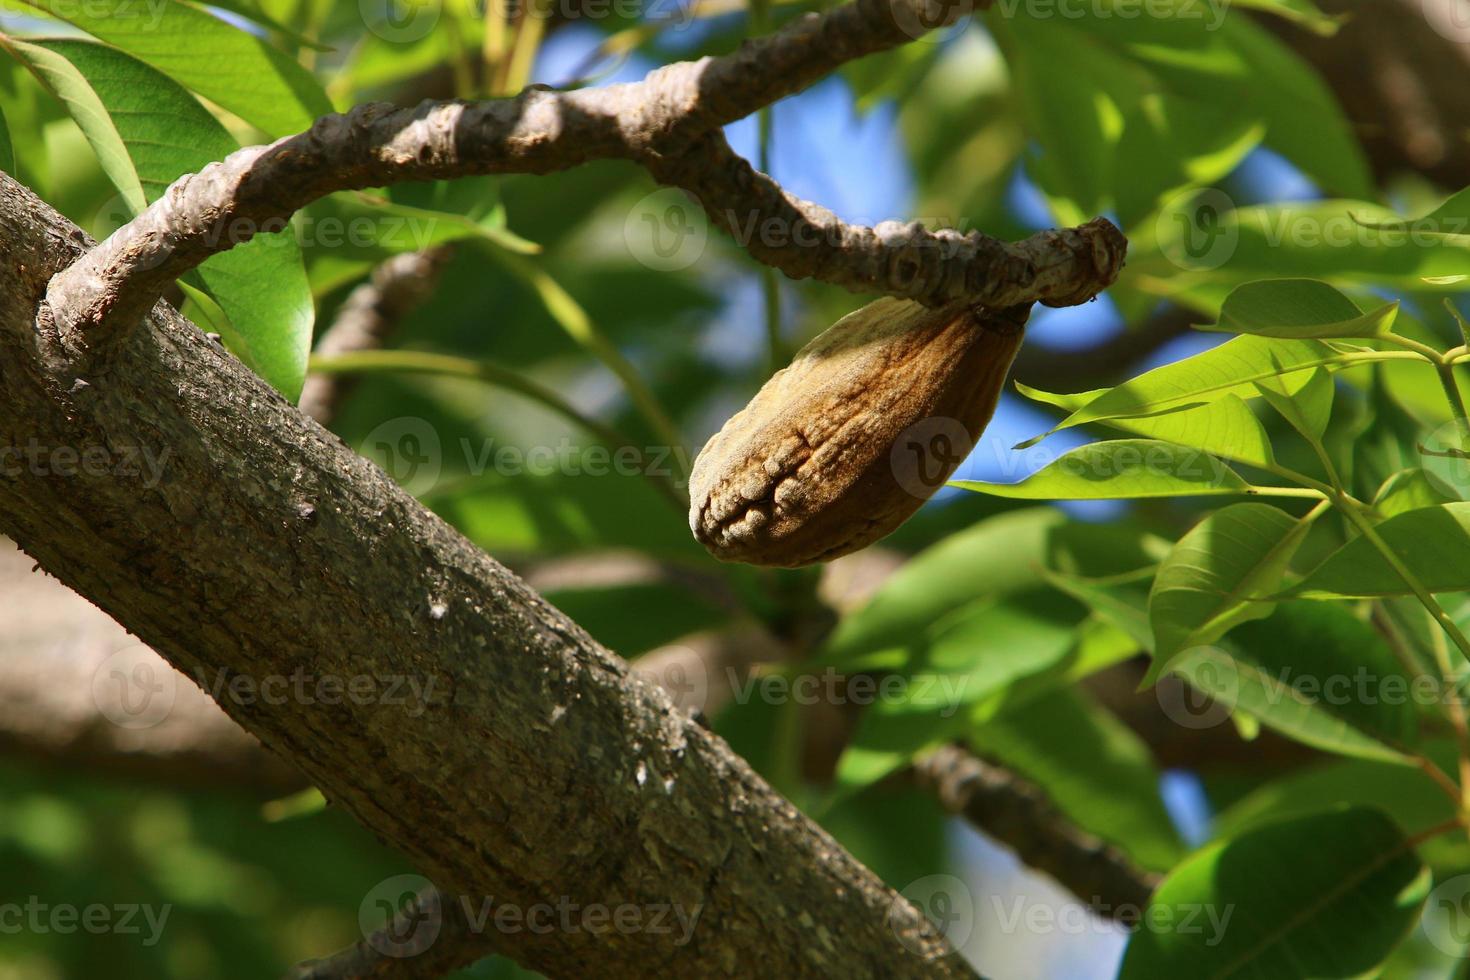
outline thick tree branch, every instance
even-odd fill
[[[0,641],[0,754],[116,777],[143,779],[176,786],[226,788],[267,797],[280,796],[305,788],[305,778],[234,723],[208,697],[84,599],[43,573],[33,571],[34,563],[9,542],[0,539],[0,592],[5,598],[5,629]],[[167,699],[167,711],[155,711],[128,697],[133,676],[153,678]]]
[[[1121,265],[1125,242],[1115,228],[1098,222],[1064,235],[1047,233],[1015,246],[973,234],[848,227],[826,212],[787,197],[707,134],[783,96],[797,92],[852,58],[896,46],[964,11],[961,5],[932,0],[857,0],[826,13],[805,15],[775,34],[746,43],[736,54],[665,66],[636,83],[561,92],[534,87],[507,101],[423,103],[411,109],[372,104],[321,119],[309,131],[268,146],[247,148],[176,182],[157,202],[49,284],[48,306],[63,342],[111,317],[130,325],[150,309],[170,283],[211,256],[261,233],[281,229],[294,211],[334,191],[484,173],[547,173],[601,158],[622,158],[647,166],[663,181],[688,188],[716,215],[729,209],[786,224],[786,235],[813,226],[824,233],[803,250],[751,245],[754,253],[794,276],[817,276],[855,290],[879,291],[940,307],[960,298],[988,303],[987,294],[964,292],[997,279],[997,303],[1080,303],[1111,282]]]
[[[0,530],[186,674],[229,678],[218,699],[235,720],[301,768],[329,799],[402,851],[447,894],[480,896],[523,909],[564,897],[585,907],[678,908],[699,918],[692,941],[674,945],[665,932],[499,931],[489,938],[509,955],[549,975],[647,976],[650,971],[691,976],[745,974],[752,968],[786,977],[849,975],[968,977],[974,974],[922,916],[765,784],[727,747],[508,572],[161,304],[136,328],[112,337],[104,368],[57,379],[55,333],[40,314],[47,282],[87,246],[85,235],[8,177],[0,175],[0,426],[7,444],[0,477]],[[153,478],[136,467],[144,450],[165,463]]]
[[[1054,878],[1101,916],[1135,920],[1162,877],[1139,868],[1118,848],[1082,830],[1065,818],[1036,786],[955,746],[946,746],[916,764],[913,771],[919,783],[932,790],[948,811],[961,815],[997,841],[1013,850],[1023,863]]]

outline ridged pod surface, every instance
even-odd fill
[[[844,317],[797,353],[790,365],[773,375],[746,407],[731,418],[700,452],[692,471],[690,523],[695,537],[719,560],[792,567],[828,560],[859,549],[891,533],[920,507],[951,474],[989,422],[1022,339],[1029,305],[994,312],[965,306],[931,309],[910,301],[883,298]]]

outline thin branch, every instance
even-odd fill
[[[396,255],[374,267],[368,280],[355,288],[343,302],[332,325],[322,335],[315,348],[315,355],[328,358],[378,349],[403,320],[431,295],[452,252],[448,245]],[[328,425],[353,381],[349,375],[316,374],[307,378],[299,403],[300,409],[324,425]]]
[[[914,222],[883,222],[872,228],[847,224],[823,207],[791,195],[733,151],[722,133],[713,132],[700,139],[684,154],[651,162],[649,168],[659,182],[685,188],[702,204],[711,221],[727,232],[757,259],[795,279],[813,278],[858,291],[884,293],[940,306],[962,301],[997,309],[1037,301],[1056,306],[1076,305],[1087,301],[1110,284],[1122,265],[1127,240],[1110,222],[1100,217],[1076,229],[1043,232],[1017,243],[1006,243],[974,231],[966,234],[950,229],[931,231]]]
[[[430,885],[418,893],[395,914],[392,920],[360,941],[329,956],[300,963],[285,974],[282,980],[416,980],[444,975],[494,953],[496,949],[483,928],[476,930],[458,901],[445,902],[438,889]]]
[[[76,337],[110,318],[131,325],[150,309],[170,284],[209,257],[264,232],[280,230],[296,210],[329,193],[409,181],[492,173],[548,173],[597,159],[619,158],[641,163],[665,182],[689,188],[713,215],[729,212],[784,222],[789,235],[811,226],[824,234],[796,246],[750,241],[752,253],[794,277],[813,276],[856,290],[877,291],[941,307],[956,300],[1006,306],[1034,300],[1058,304],[1081,302],[1112,281],[1121,266],[1124,244],[1120,232],[1099,220],[1073,232],[1043,233],[1015,246],[981,235],[889,224],[870,229],[846,225],[825,210],[793,199],[729,151],[717,129],[803,88],[854,58],[902,44],[962,13],[962,6],[933,0],[858,0],[820,15],[809,14],[727,56],[673,64],[653,71],[641,82],[564,92],[533,86],[511,100],[426,102],[409,109],[374,103],[320,119],[310,130],[266,146],[246,148],[175,182],[158,201],[49,283],[46,313],[72,356],[101,337]]]
[[[933,791],[947,811],[962,815],[979,829],[1014,851],[1025,865],[1050,875],[1098,914],[1110,918],[1137,921],[1138,911],[1145,907],[1161,876],[1138,867],[1118,848],[1077,827],[1059,812],[1039,787],[956,746],[947,746],[915,764],[914,773],[919,784]]]

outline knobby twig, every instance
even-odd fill
[[[1120,849],[1081,829],[1060,813],[1039,787],[956,746],[946,746],[920,761],[914,767],[915,780],[933,792],[948,811],[962,816],[992,838],[1013,850],[1025,865],[1050,875],[1101,916],[1135,922],[1162,877],[1138,867]]]
[[[408,181],[493,173],[548,173],[597,159],[616,158],[638,162],[664,182],[689,189],[722,227],[765,227],[769,218],[783,224],[782,242],[749,241],[755,256],[795,278],[814,276],[856,291],[885,293],[939,307],[960,301],[1000,307],[1035,301],[1064,304],[1082,302],[1110,284],[1121,266],[1126,244],[1118,230],[1101,218],[1067,233],[1048,232],[1014,245],[973,232],[966,235],[889,222],[870,229],[847,225],[820,207],[791,197],[729,150],[717,129],[806,87],[854,58],[900,45],[962,14],[962,6],[937,0],[859,0],[822,14],[805,14],[775,34],[746,42],[733,54],[678,63],[655,70],[640,82],[563,92],[533,86],[511,100],[426,102],[410,109],[371,103],[319,120],[310,130],[266,146],[246,148],[177,181],[158,201],[49,283],[48,315],[70,347],[96,343],[95,328],[109,318],[128,325],[138,321],[177,278],[210,257],[262,232],[279,231],[296,210],[329,193]]]

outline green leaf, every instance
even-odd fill
[[[1129,853],[1143,867],[1160,870],[1171,867],[1181,856],[1180,842],[1160,797],[1157,771],[1147,746],[1123,724],[1074,688],[1066,688],[1028,701],[975,729],[969,739],[987,755],[1041,786],[1050,800],[1073,822]]]
[[[1156,892],[1128,946],[1119,975],[1120,980],[1155,980],[1162,977],[1347,978],[1370,976],[1414,925],[1430,885],[1429,875],[1396,825],[1376,809],[1350,808],[1272,823],[1202,849],[1172,872]]]
[[[90,41],[65,39],[26,42],[10,39],[4,43],[64,104],[91,144],[107,174],[135,212],[158,197],[179,175],[197,170],[239,148],[222,125],[179,85],[141,62],[113,48]],[[300,249],[291,231],[260,235],[204,262],[197,275],[220,306],[233,329],[228,338],[232,350],[254,370],[290,398],[296,398],[303,383],[315,311]]]
[[[1403,564],[1430,592],[1470,591],[1470,502],[1456,502],[1399,513],[1376,526],[1376,531]],[[1409,595],[1413,592],[1371,542],[1360,536],[1343,545],[1286,594],[1316,599],[1361,598]]]
[[[1335,383],[1330,373],[1324,368],[1319,368],[1310,375],[1307,383],[1294,393],[1288,393],[1278,378],[1269,379],[1256,383],[1261,396],[1312,445],[1319,447],[1330,421],[1335,392]]]
[[[1225,395],[1200,406],[1153,416],[1103,419],[1099,423],[1124,432],[1200,449],[1217,456],[1264,467],[1274,465],[1274,455],[1268,434],[1246,402],[1233,393]],[[1074,394],[1055,394],[1041,391],[1016,382],[1016,388],[1027,397],[1070,413],[1078,411],[1107,391],[1102,389]]]
[[[1412,510],[1437,506],[1454,501],[1424,469],[1410,468],[1395,472],[1382,484],[1372,506],[1387,519]]]
[[[1418,219],[1389,218],[1377,220],[1360,220],[1359,224],[1368,229],[1406,233],[1412,232],[1416,240],[1421,236],[1445,241],[1463,247],[1470,244],[1470,187],[1452,195],[1430,213]],[[1426,277],[1446,280],[1450,284],[1463,280],[1464,276],[1446,276],[1442,277]]]
[[[1171,208],[1130,235],[1129,264],[1121,283],[1204,310],[1219,306],[1231,289],[1257,280],[1296,277],[1324,280],[1359,289],[1374,287],[1421,291],[1437,277],[1464,274],[1465,245],[1391,226],[1404,220],[1392,210],[1366,201],[1346,200],[1262,205],[1230,208],[1224,194],[1214,193],[1196,202],[1170,201]],[[1391,225],[1381,230],[1371,227],[1375,221]],[[1454,285],[1441,285],[1440,291],[1452,290]]]
[[[1172,671],[1215,700],[1259,719],[1263,724],[1306,744],[1338,754],[1404,763],[1404,754],[1418,739],[1418,717],[1411,693],[1412,681],[1385,642],[1373,629],[1340,606],[1298,602],[1281,605],[1271,617],[1240,625],[1216,648],[1202,648],[1179,658]]]
[[[1268,124],[1266,144],[1281,153],[1328,193],[1368,198],[1374,194],[1374,184],[1361,142],[1333,92],[1309,63],[1295,50],[1250,16],[1226,15],[1217,34],[1237,54],[1243,64],[1242,86],[1230,95],[1244,98]]]
[[[32,72],[40,83],[61,101],[92,147],[104,172],[123,197],[130,211],[136,213],[145,207],[149,200],[127,146],[108,107],[83,72],[68,59],[65,49],[55,50],[55,44],[76,45],[80,42],[27,42],[0,36],[0,42],[8,52]],[[77,55],[85,57],[86,53],[78,50]]]
[[[859,789],[907,764],[917,753],[967,729],[977,714],[988,716],[995,708],[980,703],[1002,694],[1019,681],[1042,673],[1060,664],[1074,645],[1074,623],[1058,613],[1055,593],[1044,591],[1035,596],[979,601],[949,616],[920,646],[909,665],[900,674],[899,696],[878,698],[867,710],[837,769],[838,794]]]
[[[1080,499],[1124,499],[1247,493],[1248,485],[1228,466],[1207,453],[1165,442],[1152,440],[1117,440],[1090,444],[1068,452],[1021,483],[1003,484],[957,480],[950,485],[991,495],[1019,499],[1075,500]]]
[[[1000,595],[1037,584],[1041,580],[1036,567],[1043,561],[1050,532],[1067,522],[1065,516],[1049,506],[1013,511],[986,519],[927,548],[898,569],[866,604],[840,621],[820,658],[824,663],[840,667],[874,651],[910,645],[940,617],[981,597]]]
[[[1255,383],[1272,378],[1288,378],[1288,390],[1294,390],[1308,379],[1304,373],[1322,367],[1333,368],[1371,359],[1376,352],[1342,353],[1316,340],[1284,340],[1241,336],[1189,358],[1159,367],[1103,392],[1056,425],[1049,433],[1089,423],[1156,415],[1193,408],[1232,393],[1247,399],[1260,393]]]
[[[1147,595],[1142,589],[1127,585],[1121,586],[1103,584],[1068,574],[1052,573],[1047,578],[1054,586],[1090,608],[1098,617],[1111,624],[1132,639],[1142,651],[1153,653],[1153,635],[1147,612]]]
[[[1211,643],[1240,622],[1269,615],[1275,605],[1255,598],[1276,590],[1292,557],[1311,526],[1309,521],[1296,519],[1276,508],[1259,502],[1234,504],[1212,513],[1181,538],[1159,569],[1149,596],[1149,616],[1154,638],[1154,662],[1149,678],[1156,676],[1179,651]]]
[[[301,47],[321,52],[331,51],[332,47],[320,43],[292,29],[263,10],[259,4],[248,0],[211,0],[210,6],[236,14],[257,24]]]
[[[1163,198],[1224,178],[1261,142],[1267,126],[1245,107],[1235,103],[1216,104],[1159,93],[1145,94],[1136,110],[1125,117],[1117,151],[1113,181],[1118,215],[1125,228],[1153,212]]]
[[[1219,323],[1198,328],[1204,330],[1296,339],[1377,337],[1390,330],[1399,307],[1397,302],[1387,303],[1365,314],[1352,299],[1329,284],[1319,280],[1294,278],[1255,281],[1235,287],[1222,305]]]
[[[29,6],[67,22],[145,62],[172,79],[234,113],[275,138],[307,130],[315,119],[332,111],[330,101],[315,78],[291,58],[255,36],[200,9],[178,0],[156,0],[145,7],[132,0],[98,0],[83,4],[57,0],[21,0]]]
[[[1141,15],[1118,4],[1060,20],[1039,10],[993,8],[986,23],[1005,55],[1022,123],[1039,149],[1026,165],[1048,196],[1059,221],[1069,223],[1100,211],[1112,211],[1131,225],[1160,198],[1223,178],[1263,136],[1326,185],[1361,196],[1372,189],[1359,146],[1329,91],[1289,48],[1217,5],[1181,0],[1153,4]],[[1307,6],[1287,0],[1280,6],[1300,15]],[[1314,141],[1299,129],[1310,124]]]
[[[1402,827],[1430,827],[1455,818],[1455,805],[1438,786],[1420,770],[1398,764],[1359,759],[1340,759],[1283,774],[1240,799],[1217,817],[1217,830],[1222,837],[1236,836],[1244,831],[1289,816],[1299,816],[1345,804],[1380,807]],[[1426,755],[1452,772],[1458,756],[1452,743],[1447,741],[1426,745]]]

